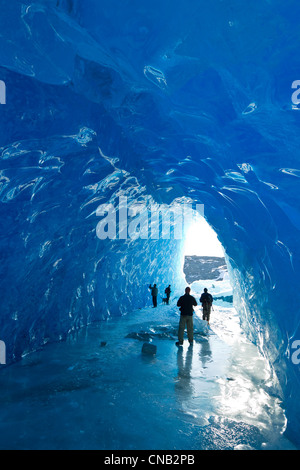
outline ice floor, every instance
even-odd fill
[[[240,330],[237,313],[229,303],[218,302],[212,315],[211,328],[199,318],[200,312],[198,308],[195,317],[195,343],[192,349],[186,340],[182,349],[175,346],[179,315],[174,297],[170,306],[161,305],[156,309],[149,307],[136,311],[125,317],[94,325],[71,336],[67,342],[48,345],[42,350],[24,358],[20,363],[0,370],[1,391],[0,408],[0,449],[54,449],[157,450],[246,449],[292,449],[293,447],[282,435],[285,425],[285,417],[264,360],[258,353],[256,347],[248,342]],[[153,357],[141,354],[143,344],[148,340],[157,346],[157,354]]]

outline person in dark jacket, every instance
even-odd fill
[[[186,326],[187,328],[188,339],[191,346],[193,343],[194,335],[193,320],[194,306],[197,306],[197,302],[195,298],[189,294],[191,290],[189,286],[185,290],[185,295],[180,297],[177,303],[177,306],[180,307],[181,314],[180,319],[178,334],[178,342],[175,344],[178,346],[183,346],[184,333]]]
[[[157,307],[157,303],[158,289],[155,283],[153,287],[152,286],[150,283],[149,290],[150,288],[151,292],[153,303],[153,307],[155,308]]]
[[[210,319],[211,309],[212,307],[213,299],[212,295],[208,293],[208,289],[206,288],[205,287],[204,292],[201,296],[200,301],[201,305],[202,303],[203,313],[203,320],[206,320],[208,323],[209,325]]]
[[[166,297],[167,301],[167,305],[169,305],[170,296],[171,292],[171,285],[169,285],[165,290]]]

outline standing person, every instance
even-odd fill
[[[169,305],[170,296],[171,292],[171,285],[170,285],[165,289],[165,293],[167,297],[166,296],[167,300],[167,305]]]
[[[152,286],[150,283],[149,290],[150,288],[151,292],[153,303],[153,307],[155,308],[157,307],[157,303],[158,289],[155,283],[153,287]]]
[[[211,309],[212,307],[213,299],[212,295],[208,293],[208,289],[206,288],[205,287],[204,292],[201,296],[200,301],[201,304],[202,302],[203,312],[203,320],[206,320],[208,323],[209,325],[210,319]]]
[[[195,298],[189,294],[191,290],[189,286],[185,290],[185,295],[181,296],[177,302],[177,306],[180,307],[181,314],[180,319],[178,335],[178,342],[176,342],[176,346],[182,346],[183,344],[184,335],[185,327],[187,327],[188,340],[191,346],[193,343],[194,335],[193,320],[194,306],[197,306],[197,302]]]

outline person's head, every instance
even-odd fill
[[[185,292],[186,294],[190,294],[191,289],[189,288],[191,287],[186,287]]]
[[[204,292],[207,293],[208,291],[208,289],[206,288],[204,288]]]
[[[156,284],[154,284],[154,287],[156,287]]]

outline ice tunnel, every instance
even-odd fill
[[[299,361],[293,359],[300,338],[299,243],[300,218],[299,205],[299,135],[300,115],[292,84],[300,78],[298,19],[300,7],[295,1],[255,1],[143,0],[33,0],[29,2],[1,0],[0,75],[2,86],[0,91],[1,155],[1,299],[0,340],[5,343],[8,364],[46,343],[64,339],[70,331],[92,322],[124,314],[143,302],[147,285],[155,279],[181,286],[182,242],[174,239],[102,240],[97,237],[97,208],[105,203],[118,207],[120,197],[143,204],[171,205],[188,201],[204,205],[206,218],[223,245],[238,299],[242,325],[249,338],[258,345],[278,380],[287,417],[287,436],[300,446]]]

